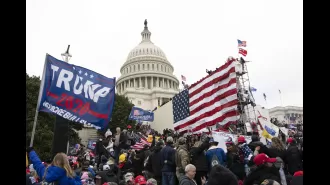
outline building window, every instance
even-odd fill
[[[138,101],[138,105],[141,105],[141,101]]]
[[[145,70],[145,65],[143,63],[142,68],[142,70]]]
[[[138,71],[140,71],[140,65],[138,63]]]

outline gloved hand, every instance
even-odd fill
[[[28,154],[33,150],[35,149],[32,147],[28,147],[26,150],[26,151]]]

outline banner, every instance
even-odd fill
[[[132,107],[132,109],[130,113],[129,118],[130,120],[145,121],[150,121],[150,122],[154,121],[154,113],[152,112],[146,111],[140,108],[136,107]]]
[[[115,94],[115,78],[108,78],[91,70],[64,62],[53,57],[47,54],[46,57],[44,71],[40,88],[40,100],[38,103],[38,111],[46,112],[60,116],[71,121],[94,127],[97,129],[102,129],[106,127],[110,120],[113,109]]]
[[[212,136],[214,139],[214,140],[218,142],[218,146],[216,147],[221,148],[225,151],[225,153],[227,152],[227,148],[225,142],[226,144],[227,139],[230,137],[234,143],[237,143],[237,138],[239,137],[235,134],[232,134],[224,132],[218,132],[212,131]],[[252,140],[251,136],[245,136],[244,134],[244,137],[246,141],[246,143],[250,143]]]

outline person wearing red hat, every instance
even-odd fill
[[[135,178],[135,185],[143,185],[147,184],[147,182],[145,178],[143,177],[145,176],[139,175]]]
[[[270,179],[274,180],[278,182],[281,182],[281,179],[280,174],[278,170],[274,165],[275,161],[276,163],[276,158],[269,158],[266,154],[262,153],[257,155],[256,155],[253,160],[254,164],[258,167],[248,175],[244,182],[244,185],[248,185],[261,184],[264,180],[269,179]]]
[[[250,170],[248,166],[248,163],[253,155],[253,154],[252,150],[251,150],[246,142],[245,137],[243,136],[239,136],[237,140],[238,143],[239,153],[240,160],[243,162],[245,170],[246,175],[248,174]]]
[[[292,175],[297,171],[303,170],[302,169],[302,154],[298,147],[295,139],[293,138],[288,138],[287,142],[288,142],[289,145],[284,155],[283,161],[284,159],[285,164],[287,164],[287,168],[290,175]]]

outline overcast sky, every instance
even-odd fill
[[[303,2],[299,0],[279,0],[275,1],[255,0],[206,1],[184,0],[123,0],[119,1],[99,0],[27,0],[27,74],[41,76],[46,52],[59,59],[69,43],[71,45],[70,52],[72,56],[70,63],[84,67],[109,77],[120,77],[119,69],[125,61],[129,52],[141,41],[141,33],[144,27],[143,22],[147,18],[152,42],[164,51],[169,61],[174,67],[174,73],[180,81],[181,74],[186,77],[189,84],[193,83],[206,75],[205,69],[214,69],[222,65],[229,56],[238,57],[237,39],[247,41],[247,48],[248,53],[246,60],[252,61],[248,66],[251,85],[258,90],[254,94],[257,103],[268,108],[281,105],[279,89],[282,93],[282,101],[284,105],[303,106]],[[263,93],[267,94],[267,105],[263,97]]]

